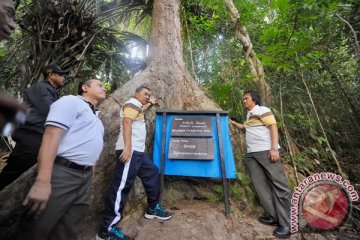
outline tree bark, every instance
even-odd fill
[[[167,109],[196,110],[220,110],[217,104],[208,98],[201,89],[186,68],[185,62],[183,56],[183,40],[181,35],[180,10],[180,0],[154,0],[152,16],[152,25],[149,43],[149,52],[147,68],[114,92],[100,107],[101,112],[103,113],[102,118],[105,128],[105,143],[102,155],[97,165],[93,184],[94,188],[94,197],[89,216],[96,216],[103,208],[104,195],[114,167],[114,161],[115,143],[117,139],[119,131],[119,112],[121,104],[131,97],[137,87],[141,85],[146,85],[152,90],[152,94],[159,99],[159,105],[146,114],[147,124],[147,136],[148,150],[153,150],[151,145],[153,138],[155,109]],[[145,195],[141,188],[139,182],[136,182],[131,197],[132,210],[139,206],[145,200]]]

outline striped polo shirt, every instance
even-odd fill
[[[144,114],[142,109],[143,105],[135,98],[132,98],[125,103],[120,112],[120,133],[118,139],[116,143],[116,150],[124,150],[123,125],[123,118],[130,118],[132,121],[132,134],[131,138],[132,144],[132,151],[142,152],[146,151],[145,150],[146,130]]]
[[[58,148],[57,155],[65,158],[79,165],[94,165],[99,158],[103,148],[103,142],[104,128],[102,123],[98,116],[93,111],[89,105],[89,103],[84,100],[82,96],[75,96],[69,95],[61,98],[50,106],[50,110],[45,125],[48,126],[53,126],[61,128],[65,131]]]
[[[260,106],[256,105],[252,110],[247,112],[247,119],[244,124],[246,131],[246,139],[247,151],[248,153],[255,152],[265,151],[271,149],[271,142],[270,131],[268,127],[271,125],[276,124],[276,121],[274,116],[270,109],[264,106]]]

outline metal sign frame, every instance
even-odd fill
[[[228,111],[187,111],[165,110],[155,111],[157,115],[162,113],[163,120],[162,125],[161,153],[160,168],[160,203],[162,206],[163,202],[164,187],[165,155],[166,136],[167,116],[169,114],[177,114],[177,115],[181,114],[185,115],[204,114],[209,115],[216,116],[216,125],[217,129],[220,158],[221,173],[224,196],[225,214],[226,218],[230,218],[230,210],[229,191],[228,182],[226,176],[226,171],[224,159],[224,149],[222,141],[222,136],[220,120],[220,115],[228,115]]]

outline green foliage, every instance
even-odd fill
[[[252,186],[249,176],[243,171],[238,171],[237,174],[237,181],[231,182],[229,185],[230,198],[234,201],[239,203],[239,208],[244,211],[247,207],[253,210],[253,209],[257,209],[259,206],[256,194],[253,189]]]
[[[359,12],[356,1],[323,0],[319,1],[308,0],[304,1],[284,0],[267,1],[263,0],[253,1],[233,1],[240,14],[241,23],[246,26],[251,38],[253,46],[264,67],[266,80],[270,85],[274,99],[274,111],[279,122],[283,117],[284,121],[278,124],[281,135],[281,144],[287,150],[282,128],[286,125],[293,142],[299,150],[295,157],[299,168],[314,170],[314,158],[327,165],[333,153],[340,157],[344,154],[356,155],[357,149],[360,149],[360,88],[360,58],[355,51],[353,34],[345,23],[335,16],[335,12],[351,23],[353,28],[360,32]],[[221,1],[204,0],[200,1],[183,1],[186,14],[183,18],[188,22],[185,32],[185,56],[190,69],[194,69],[196,79],[205,86],[212,98],[224,109],[243,120],[245,116],[241,101],[243,91],[254,87],[248,64],[244,59],[241,44],[235,36],[235,30],[230,20],[230,15]],[[313,107],[316,108],[332,149],[328,147]],[[309,94],[304,87],[303,80],[307,83],[313,102],[310,101]],[[280,97],[284,106],[280,108]],[[211,18],[215,14],[219,18]]]
[[[211,202],[212,203],[218,203],[222,201],[223,201],[223,189],[222,185],[218,184],[216,185],[214,185],[213,189],[214,193],[213,194],[209,194],[207,197],[207,201]]]
[[[296,153],[294,157],[295,162],[300,169],[298,170],[306,169],[313,172],[314,168],[311,158],[310,160],[306,151],[301,151],[303,152]],[[309,149],[312,151],[315,149]]]
[[[141,34],[141,29],[148,29],[147,17],[151,12],[149,6],[140,1],[133,1],[126,5],[124,0],[117,6],[114,1],[102,1],[98,2],[87,0],[75,1],[59,1],[42,0],[40,1],[21,1],[18,6],[17,13],[18,22],[21,27],[20,31],[16,31],[11,41],[0,49],[0,64],[2,68],[0,75],[2,83],[1,87],[10,92],[18,92],[42,79],[42,66],[51,63],[56,63],[61,66],[72,70],[66,78],[66,86],[63,90],[64,93],[74,93],[79,79],[99,78],[110,84],[110,91],[114,90],[129,79],[136,73],[145,68],[146,41],[138,35],[125,31],[135,27],[134,23],[131,19],[132,14],[138,13],[136,20],[137,33]],[[128,26],[124,25],[126,16],[130,16]],[[144,19],[145,25],[139,24]],[[133,54],[137,49],[137,55]],[[126,11],[127,15],[123,16]]]

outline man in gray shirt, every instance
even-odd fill
[[[39,153],[37,175],[30,180],[32,185],[25,198],[23,204],[28,210],[21,220],[16,239],[29,239],[36,240],[53,239],[66,240],[77,239],[79,227],[85,216],[90,200],[91,190],[92,168],[98,159],[103,147],[104,126],[98,116],[96,108],[106,97],[106,91],[103,84],[99,80],[94,79],[80,83],[78,92],[82,96],[67,96],[63,97],[51,105],[50,111],[45,123],[46,127]]]

